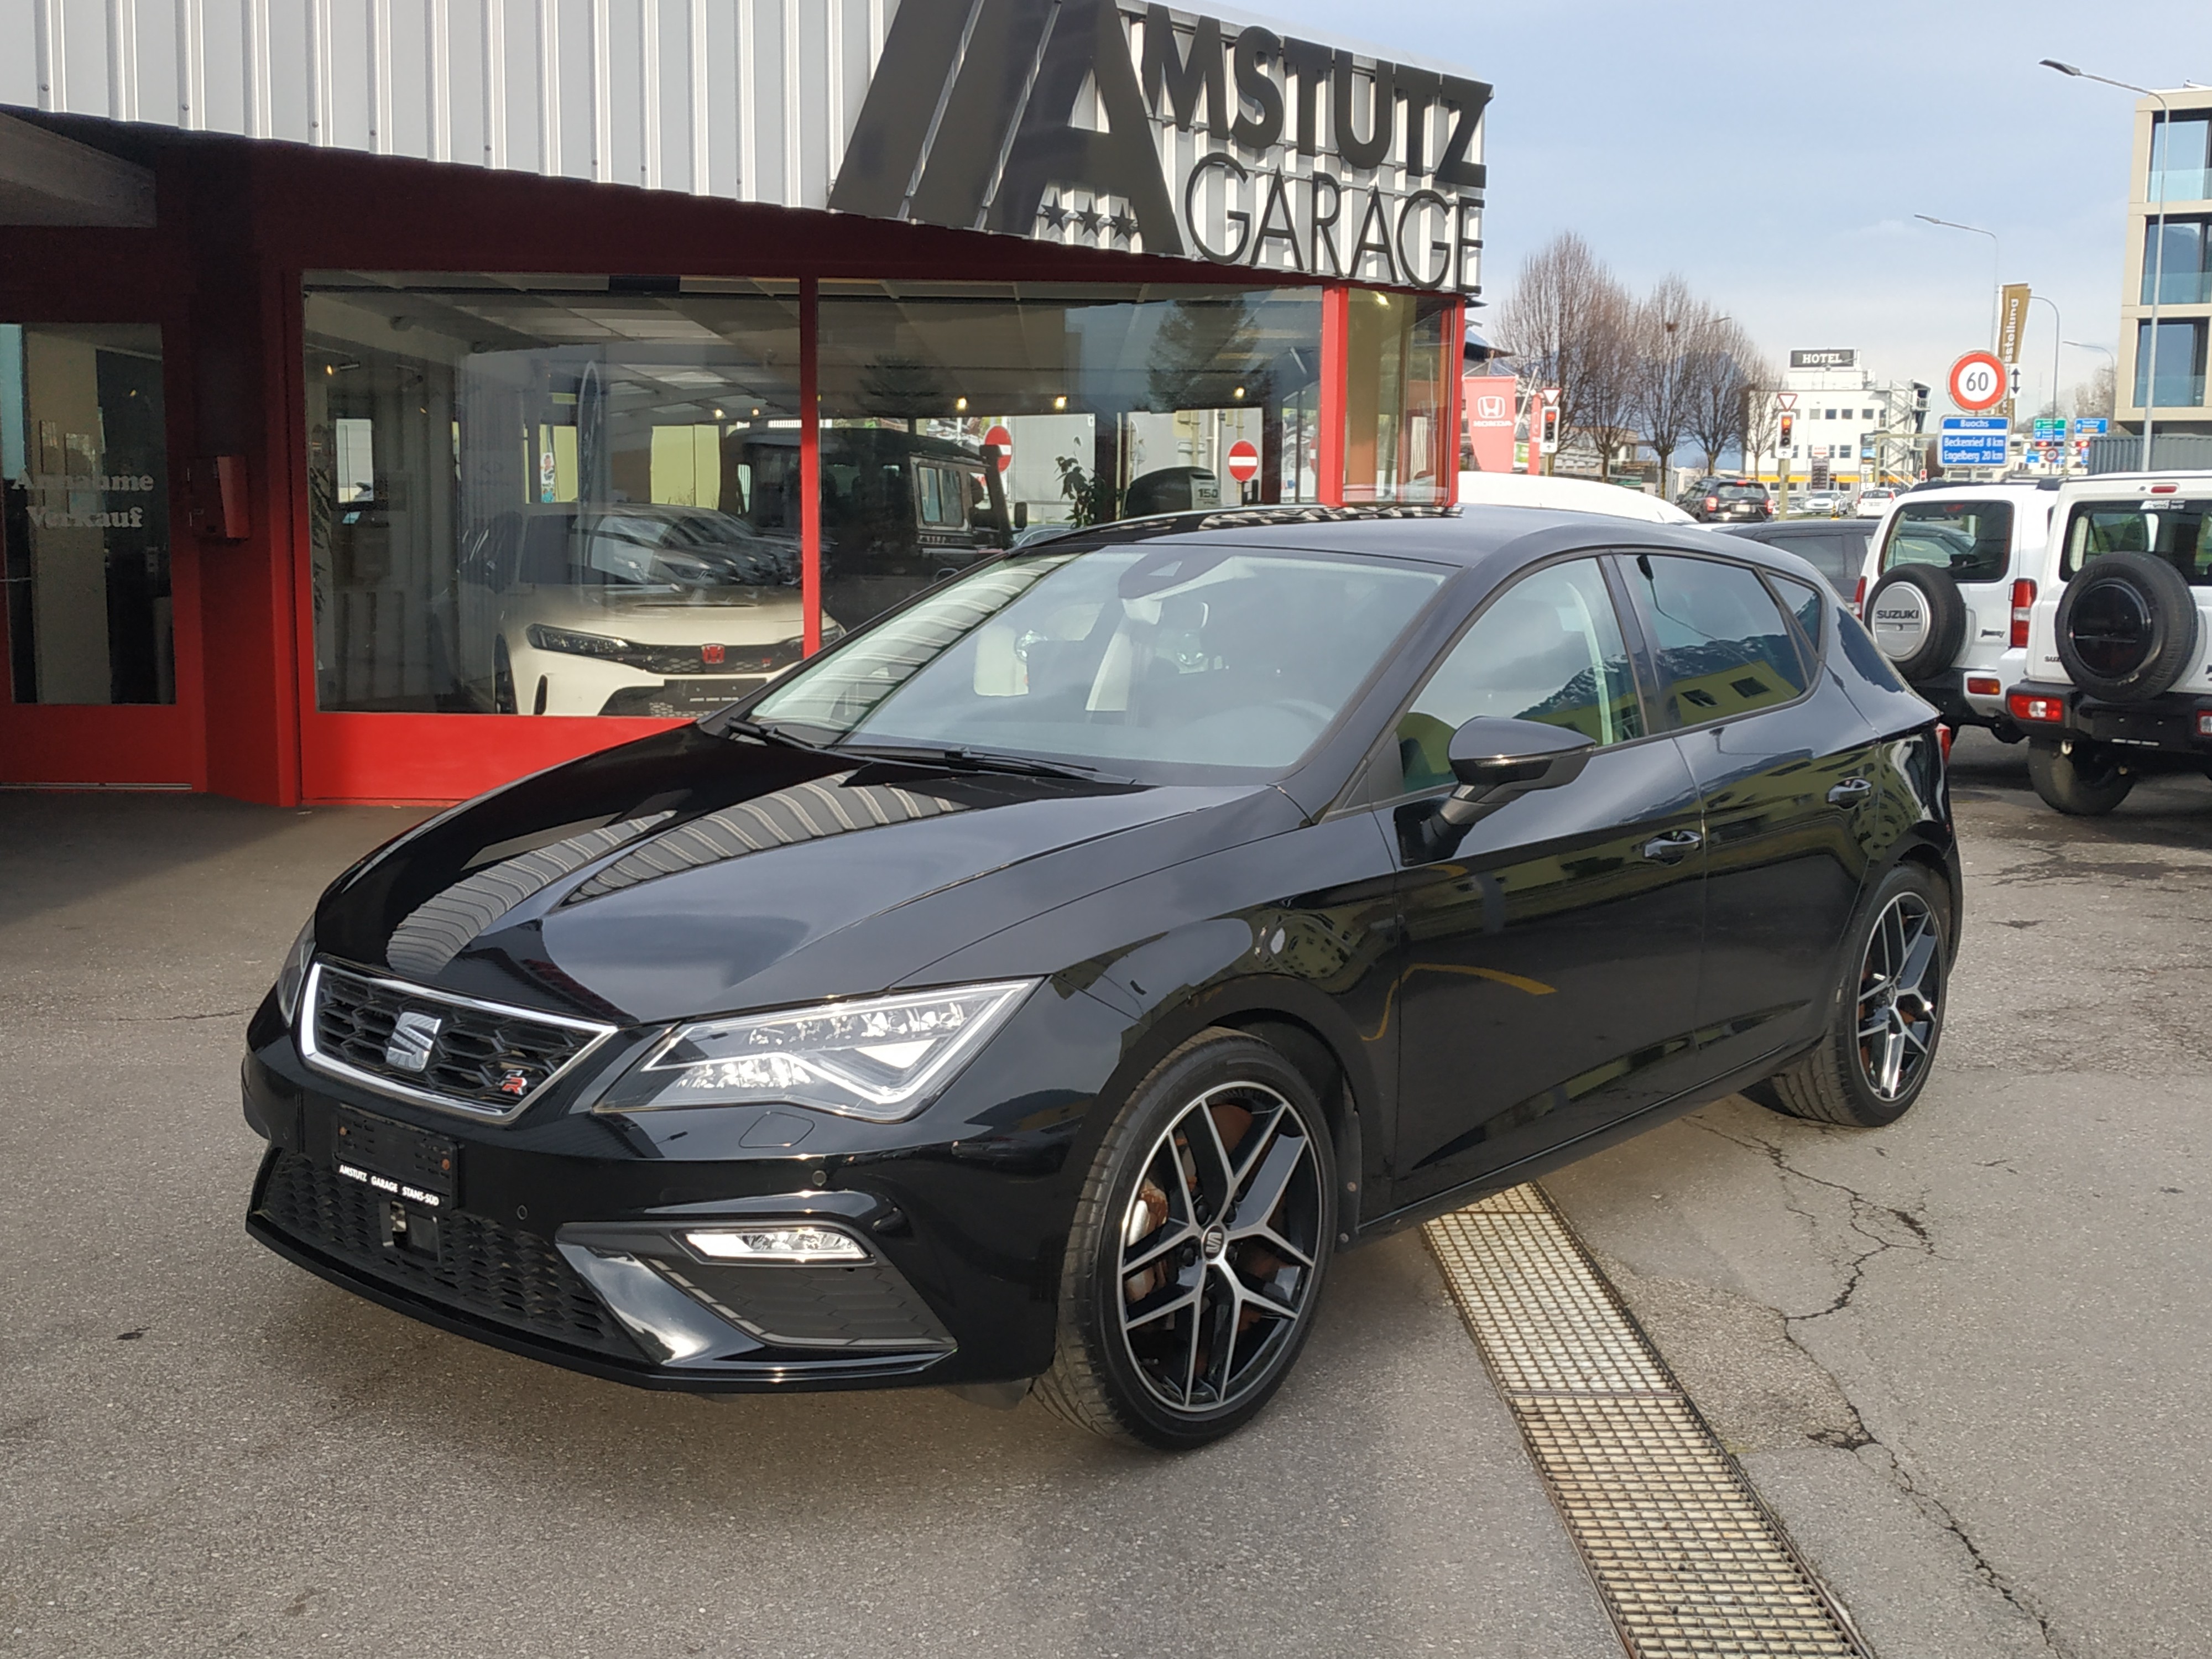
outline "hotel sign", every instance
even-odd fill
[[[1465,292],[1479,289],[1484,115],[1492,89],[1483,82],[1281,36],[1267,28],[1124,0],[902,0],[830,194],[833,210],[1069,244],[1202,258],[1227,265]]]

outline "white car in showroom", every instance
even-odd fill
[[[493,713],[691,718],[727,705],[800,660],[803,624],[796,545],[714,509],[654,504],[617,504],[600,508],[558,505],[502,514],[472,537],[458,577],[457,627],[465,678],[481,687]],[[825,637],[842,631],[825,617]]]

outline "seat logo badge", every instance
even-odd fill
[[[498,1085],[500,1092],[510,1097],[519,1098],[526,1093],[531,1086],[527,1075],[520,1071],[508,1070]]]
[[[399,1014],[384,1050],[385,1062],[397,1069],[416,1074],[426,1071],[443,1022],[440,1017],[418,1011],[407,1011]]]
[[[703,666],[720,666],[726,660],[726,647],[719,643],[707,643],[701,646],[701,657]]]
[[[1201,1236],[1200,1247],[1205,1258],[1209,1261],[1218,1261],[1225,1255],[1229,1240],[1226,1228],[1218,1221],[1206,1227]]]

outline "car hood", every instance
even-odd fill
[[[926,983],[929,963],[1004,928],[1135,875],[1294,826],[1302,813],[1273,786],[1139,786],[933,769],[733,740],[687,726],[532,776],[422,824],[339,878],[317,910],[317,949],[325,958],[467,995],[628,1024],[879,991],[908,981]]]

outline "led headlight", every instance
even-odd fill
[[[312,915],[295,941],[284,962],[275,988],[280,1012],[288,1025],[293,1024],[296,1018],[301,991],[314,951],[313,919]]]
[[[683,1025],[653,1047],[601,1099],[599,1110],[620,1111],[772,1103],[805,1106],[885,1122],[907,1117],[927,1104],[1012,1012],[1037,981],[1023,980],[887,996]]]
[[[533,623],[525,632],[529,645],[544,651],[577,654],[625,662],[638,653],[639,647],[628,640]]]

